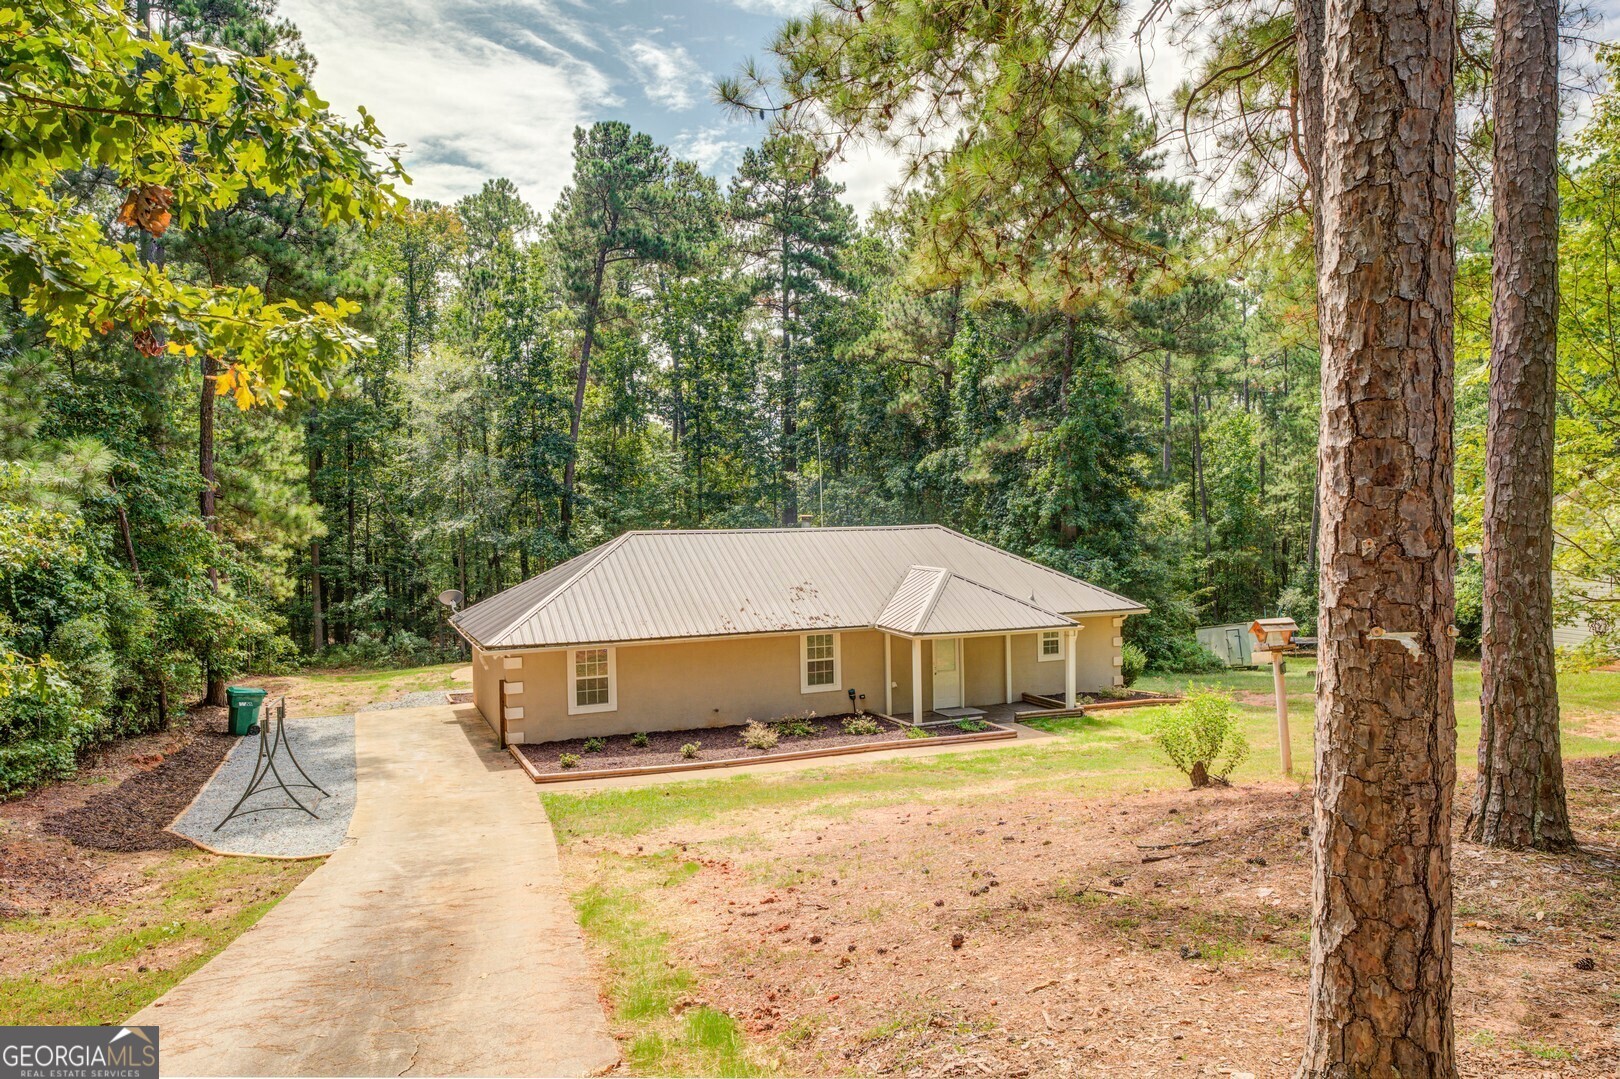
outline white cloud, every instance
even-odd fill
[[[390,139],[406,144],[405,167],[416,182],[406,191],[410,196],[450,200],[475,190],[487,177],[508,176],[534,206],[548,209],[570,177],[573,126],[589,123],[599,108],[614,103],[610,81],[598,68],[541,37],[549,31],[577,44],[585,32],[542,2],[482,6],[458,4],[453,11],[434,0],[352,0],[341,5],[312,0],[283,0],[281,8],[299,27],[319,62],[314,81],[316,90],[348,115],[364,104]]]
[[[783,17],[806,14],[814,7],[815,0],[732,0],[736,7],[749,12],[775,15]]]
[[[672,140],[671,149],[679,157],[693,162],[704,172],[716,175],[728,174],[735,169],[745,148],[754,144],[747,136],[748,129],[740,125],[719,125],[701,128],[695,131],[683,131]],[[757,137],[762,133],[757,129],[752,133]]]
[[[698,102],[696,93],[708,79],[707,74],[682,45],[660,45],[647,38],[631,43],[627,51],[627,58],[649,101],[677,110],[688,109]]]
[[[903,175],[904,162],[898,153],[880,145],[864,144],[846,147],[842,157],[830,163],[826,172],[830,178],[846,187],[843,199],[854,206],[863,217],[867,217],[872,209],[884,203]]]

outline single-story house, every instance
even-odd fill
[[[1025,692],[1064,698],[1072,707],[1078,693],[1120,686],[1124,618],[1147,610],[1139,603],[941,526],[638,531],[627,533],[452,616],[453,627],[473,646],[474,701],[484,717],[508,742],[532,742],[665,729],[717,727],[811,711],[831,716],[862,708],[923,722],[935,710],[1018,702]]]

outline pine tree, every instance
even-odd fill
[[[780,136],[767,139],[759,149],[746,149],[730,190],[731,212],[745,266],[753,276],[759,303],[775,317],[776,378],[779,425],[779,472],[781,524],[795,527],[799,522],[799,467],[805,452],[800,428],[802,357],[815,351],[815,341],[806,340],[813,306],[839,285],[844,276],[838,259],[854,233],[853,212],[837,200],[843,189],[822,175],[814,146],[802,137]]]

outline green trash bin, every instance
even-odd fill
[[[227,687],[227,697],[229,717],[229,725],[228,730],[231,735],[242,736],[250,733],[258,722],[260,710],[267,695],[267,691],[258,687]]]

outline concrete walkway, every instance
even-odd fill
[[[510,758],[495,748],[487,726],[470,705],[363,713],[357,718],[358,803],[346,844],[261,920],[200,970],[129,1021],[160,1026],[161,1070],[174,1075],[483,1075],[567,1076],[600,1074],[619,1059],[563,888],[551,830],[533,786]]]

